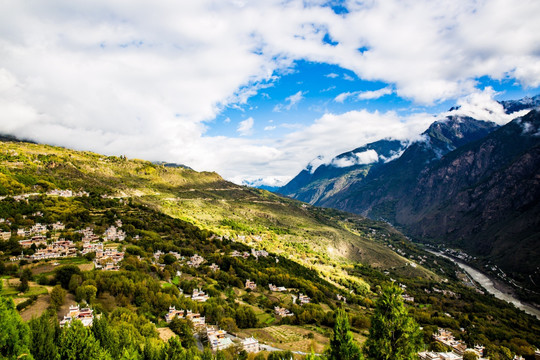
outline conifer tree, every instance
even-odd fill
[[[415,359],[417,352],[422,348],[422,334],[418,325],[408,313],[401,296],[402,292],[400,288],[393,284],[383,288],[381,296],[377,301],[368,338],[365,345],[366,353],[370,360],[404,360]]]
[[[109,353],[102,348],[89,329],[85,328],[80,321],[74,321],[64,328],[59,339],[59,351],[61,359],[66,360],[106,360],[111,359]]]
[[[56,343],[60,330],[56,317],[56,313],[53,311],[48,311],[38,318],[33,318],[29,323],[31,334],[31,347],[30,345],[31,352],[35,359],[46,360],[54,360],[58,359],[58,351]]]
[[[0,358],[12,359],[16,359],[16,358],[28,360],[33,358],[28,347],[30,340],[30,331],[28,325],[22,321],[20,316],[15,309],[15,306],[12,299],[0,296]]]
[[[348,316],[343,309],[338,309],[336,316],[333,335],[330,341],[330,348],[327,354],[327,358],[330,360],[358,360],[363,359],[362,353],[360,348],[353,338],[349,323]]]

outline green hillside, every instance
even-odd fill
[[[451,329],[459,338],[461,328],[474,329],[475,340],[489,346],[493,354],[506,350],[528,356],[539,343],[540,322],[505,303],[484,295],[465,281],[465,276],[451,263],[421,250],[388,225],[336,210],[317,208],[264,191],[235,185],[212,173],[199,173],[189,169],[167,167],[140,160],[133,160],[28,143],[0,142],[0,231],[11,236],[10,240],[0,240],[0,300],[12,297],[21,316],[33,329],[40,326],[32,317],[46,314],[38,320],[50,324],[48,308],[57,311],[60,320],[71,304],[87,302],[103,318],[92,327],[92,334],[112,358],[149,359],[142,352],[182,347],[194,357],[197,352],[193,335],[199,330],[181,324],[167,325],[164,317],[170,306],[199,313],[206,318],[207,324],[215,324],[242,337],[254,336],[262,342],[283,350],[323,353],[331,337],[336,309],[342,307],[347,311],[355,340],[363,342],[368,334],[375,303],[382,287],[393,281],[401,285],[414,300],[406,308],[424,329],[424,341],[429,348],[438,348],[430,335],[440,327]],[[126,238],[104,242],[105,248],[125,254],[117,271],[98,270],[93,260],[97,253],[83,254],[82,230],[90,228],[100,240],[111,226],[120,228]],[[62,259],[33,260],[28,257],[46,248],[44,244],[23,248],[19,242],[28,236],[19,235],[18,230],[31,228],[39,223],[47,225],[45,236],[49,245],[57,238],[74,242],[76,254]],[[199,288],[210,297],[206,302],[199,302],[188,296]],[[182,345],[162,341],[172,329],[179,335]],[[274,314],[275,306],[291,310],[291,318]],[[308,295],[310,302],[301,306],[297,301],[300,294]],[[203,258],[199,266],[188,265],[195,254]],[[74,191],[64,197],[53,191],[59,189]],[[247,279],[256,283],[255,289],[245,289]],[[272,291],[269,284],[284,288],[288,291]],[[231,349],[224,358],[236,358]],[[269,252],[255,256],[257,249]]]

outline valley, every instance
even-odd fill
[[[300,359],[313,351],[320,354],[328,349],[337,310],[347,310],[354,340],[363,344],[368,337],[376,304],[382,290],[391,284],[399,284],[408,313],[422,326],[425,346],[430,349],[440,349],[432,336],[440,328],[448,329],[465,342],[474,333],[475,339],[486,347],[493,358],[506,349],[517,354],[530,355],[539,344],[540,321],[499,300],[479,293],[462,282],[459,267],[424,251],[387,223],[332,209],[316,207],[262,190],[235,185],[212,173],[198,173],[190,169],[166,167],[141,160],[112,157],[37,144],[2,141],[0,183],[0,204],[2,297],[12,298],[24,319],[35,327],[38,315],[44,321],[67,321],[66,315],[95,314],[91,331],[113,358],[150,349],[166,351],[179,339],[185,352],[213,351],[227,358],[236,358],[235,350],[254,336],[266,357],[288,351]],[[125,343],[120,331],[128,331],[133,342]],[[236,336],[221,337],[219,330]],[[104,339],[102,331],[110,335],[110,343]],[[166,321],[176,316],[180,321]]]

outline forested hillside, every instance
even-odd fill
[[[337,309],[344,308],[354,342],[363,343],[369,334],[380,292],[395,281],[399,302],[403,291],[410,297],[401,313],[414,318],[423,329],[421,336],[427,347],[440,351],[440,345],[431,336],[440,326],[449,329],[466,342],[481,342],[495,359],[506,352],[530,355],[539,344],[540,322],[507,304],[487,296],[464,280],[464,275],[449,262],[422,251],[389,225],[334,210],[316,208],[263,191],[230,184],[213,173],[198,173],[190,169],[165,167],[140,160],[133,160],[28,143],[2,142],[0,175],[1,279],[0,324],[23,324],[0,327],[0,354],[10,357],[30,352],[34,358],[109,358],[118,359],[255,358],[241,351],[239,340],[252,337],[283,352],[264,351],[256,355],[275,359],[290,356],[287,350],[323,354],[330,346],[336,322]],[[218,352],[211,352],[212,335],[199,326],[202,316],[206,325],[213,325],[235,335],[235,345]],[[57,325],[75,304],[94,313],[93,326]],[[172,307],[183,315],[192,314],[191,320],[177,319],[166,321]]]

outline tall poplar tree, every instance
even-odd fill
[[[376,308],[371,323],[372,323],[365,346],[367,356],[371,360],[408,360],[417,358],[417,352],[421,350],[422,346],[422,333],[414,319],[409,315],[402,298],[402,290],[394,284],[383,288],[382,294],[376,303]]]

